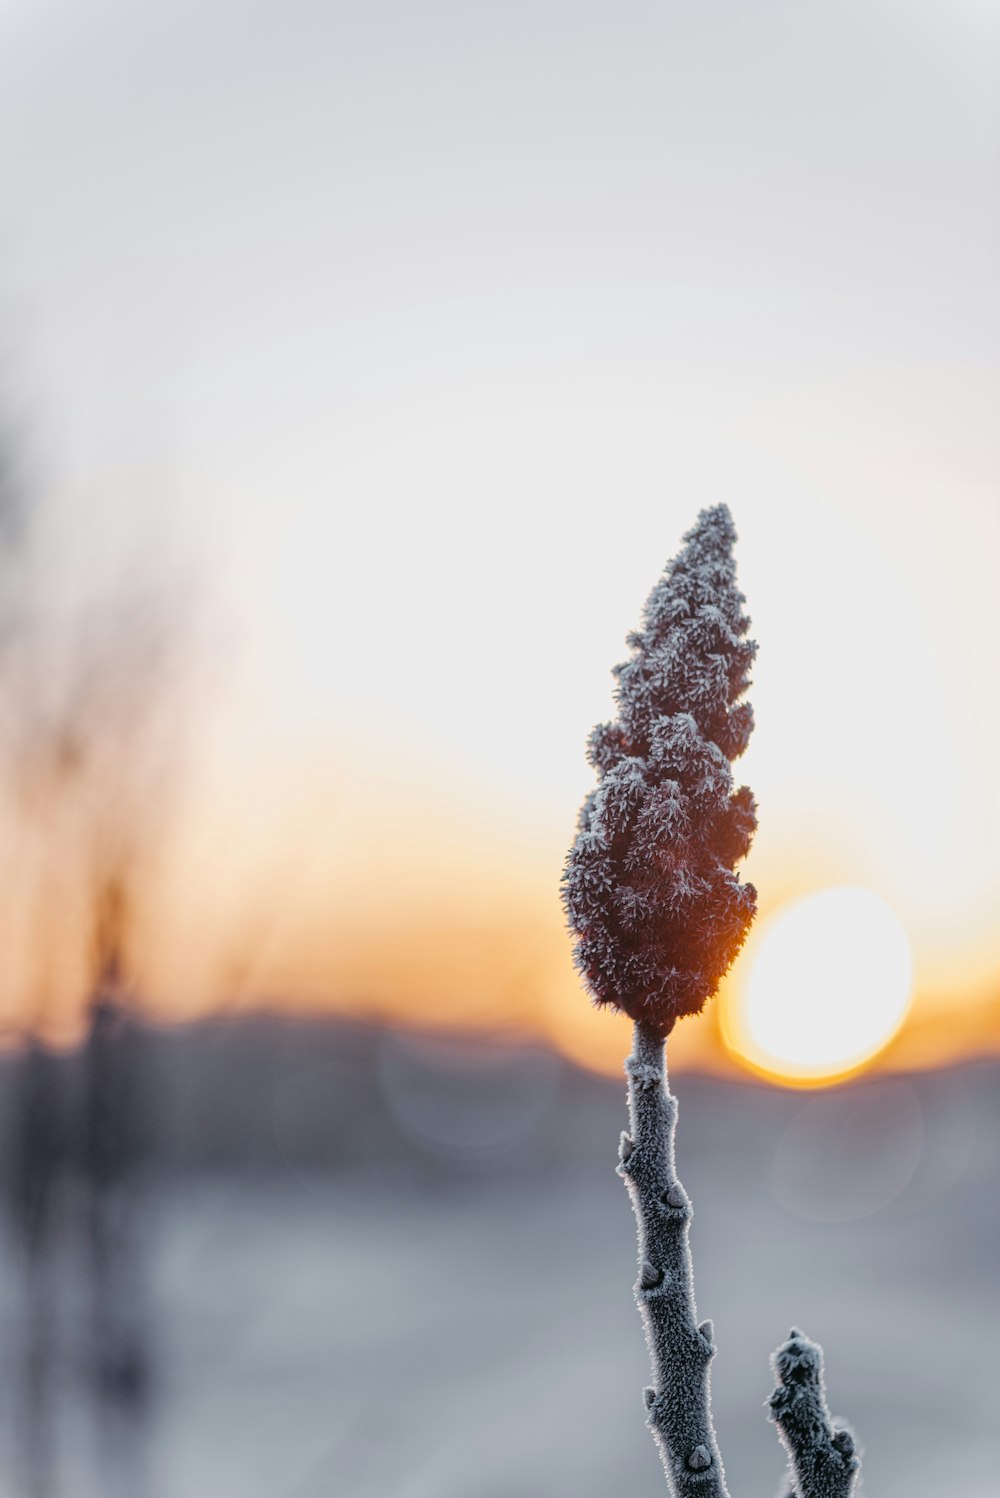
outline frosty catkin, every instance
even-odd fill
[[[678,1017],[700,1011],[737,954],[755,912],[756,890],[738,879],[732,866],[746,855],[756,826],[755,801],[748,787],[733,788],[731,762],[745,750],[753,725],[752,706],[741,700],[756,651],[735,579],[734,527],[726,505],[703,510],[646,602],[641,628],[628,637],[632,657],[615,669],[618,718],[592,730],[587,755],[599,776],[598,786],[585,802],[564,873],[563,900],[576,943],[575,960],[596,1003],[614,1006],[666,1036]]]

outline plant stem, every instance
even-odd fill
[[[637,1021],[634,1031],[633,1053],[626,1060],[631,1135],[623,1134],[618,1170],[628,1186],[637,1223],[640,1268],[635,1294],[643,1319],[652,1364],[653,1386],[645,1391],[648,1421],[659,1449],[670,1492],[680,1498],[729,1498],[710,1411],[709,1367],[714,1351],[712,1322],[697,1323],[689,1242],[691,1203],[676,1177],[673,1152],[678,1103],[667,1089],[664,1039],[657,1031]]]
[[[822,1348],[793,1327],[788,1339],[773,1355],[772,1361],[779,1383],[769,1401],[771,1412],[789,1456],[794,1481],[793,1498],[850,1498],[855,1491],[860,1463],[853,1434],[844,1426],[834,1427],[825,1397]]]

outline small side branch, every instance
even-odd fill
[[[715,1351],[712,1322],[697,1323],[688,1237],[692,1206],[675,1173],[673,1144],[678,1105],[667,1089],[663,1038],[639,1022],[635,1025],[633,1054],[626,1060],[631,1134],[623,1134],[618,1170],[628,1186],[637,1223],[640,1274],[634,1291],[644,1323],[653,1372],[653,1386],[645,1391],[647,1419],[657,1443],[671,1493],[677,1498],[729,1498],[710,1411],[709,1366]]]
[[[834,1427],[827,1404],[823,1376],[823,1355],[821,1347],[793,1328],[787,1340],[774,1354],[771,1360],[779,1382],[769,1401],[771,1414],[790,1459],[795,1498],[850,1498],[855,1491],[860,1464],[853,1435],[846,1427]]]

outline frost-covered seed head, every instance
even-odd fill
[[[575,959],[596,1002],[620,1009],[665,1035],[681,1015],[698,1012],[716,989],[743,942],[757,905],[755,889],[737,878],[733,866],[747,854],[756,824],[755,800],[747,787],[734,788],[730,763],[745,749],[753,724],[752,708],[742,700],[757,646],[746,637],[749,623],[735,579],[734,528],[725,504],[703,511],[644,605],[641,628],[628,636],[632,656],[615,669],[618,718],[592,730],[587,754],[600,779],[585,803],[563,878],[563,900],[576,942]]]

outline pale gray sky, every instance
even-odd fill
[[[1000,12],[985,0],[842,3],[362,3],[0,0],[0,282],[13,374],[32,415],[38,468],[58,507],[63,553],[77,566],[153,523],[196,552],[240,643],[227,751],[300,765],[334,741],[346,757],[397,756],[398,797],[461,781],[499,799],[496,818],[563,837],[586,781],[582,737],[609,704],[609,673],[650,584],[701,504],[727,499],[741,531],[741,570],[761,648],[756,697],[760,727],[746,767],[770,817],[761,832],[765,872],[835,824],[855,829],[868,878],[918,926],[929,903],[961,906],[960,943],[997,879],[995,658],[1000,527]],[[929,830],[912,811],[931,786],[940,814]]]

